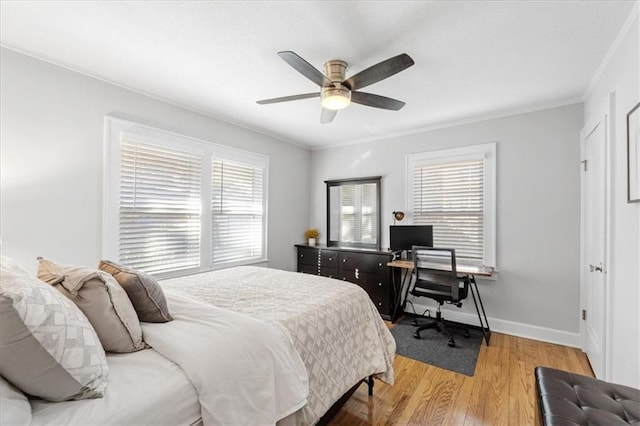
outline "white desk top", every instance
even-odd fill
[[[457,264],[456,267],[458,273],[475,275],[488,277],[492,276],[494,269],[493,267],[485,266],[475,266],[471,265]],[[408,269],[413,269],[413,261],[409,260],[393,260],[395,261],[388,262],[386,266]],[[433,264],[434,269],[440,269],[441,265]],[[432,266],[431,264],[424,266]]]

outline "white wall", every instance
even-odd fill
[[[626,115],[640,100],[640,29],[637,5],[613,51],[592,89],[588,92],[585,101],[585,122],[590,119],[605,102],[610,93],[614,93],[613,115],[611,120],[613,134],[609,166],[611,170],[611,221],[609,278],[611,299],[609,307],[612,320],[608,330],[610,355],[607,361],[607,378],[612,381],[640,388],[640,203],[627,204],[627,150]]]
[[[0,52],[1,65],[0,84],[1,201],[0,228],[3,254],[14,258],[27,269],[35,271],[36,257],[40,255],[65,263],[96,265],[101,256],[103,149],[103,121],[106,114],[185,135],[267,155],[270,160],[268,216],[268,256],[272,267],[294,270],[296,257],[293,245],[302,241],[309,215],[308,170],[310,163],[309,151],[124,89],[2,48]]]
[[[568,106],[437,130],[380,141],[313,151],[312,156],[311,191],[311,225],[320,227],[323,241],[326,236],[325,189],[324,180],[363,176],[382,175],[382,247],[388,246],[388,227],[392,222],[392,210],[405,210],[405,154],[493,142],[497,142],[497,274],[495,281],[480,281],[480,290],[492,327],[506,332],[574,345],[579,345],[579,208],[580,204],[579,163],[579,132],[583,123],[582,103]],[[476,314],[470,300],[463,308],[465,312]]]

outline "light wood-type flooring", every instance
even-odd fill
[[[389,386],[376,379],[373,398],[367,396],[367,386],[363,383],[330,422],[330,426],[343,425],[506,425],[520,426],[540,424],[535,392],[534,367],[538,365],[561,369],[594,377],[585,354],[578,349],[526,339],[493,332],[489,347],[482,343],[474,376],[470,377],[432,366],[398,355],[394,361],[395,385]]]

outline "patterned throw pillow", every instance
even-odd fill
[[[135,310],[125,291],[112,276],[105,272],[85,267],[58,264],[46,259],[40,258],[37,277],[52,285],[80,308],[94,328],[105,351],[110,352],[125,353],[144,349],[146,346],[142,339],[142,330]]]
[[[0,375],[27,394],[51,401],[71,400],[102,397],[107,384],[108,367],[105,353],[93,328],[83,313],[58,291],[24,271],[10,258],[2,257],[0,263]]]
[[[126,292],[134,307],[138,315],[139,320],[145,322],[159,323],[168,322],[172,320],[164,293],[159,283],[151,276],[142,272],[129,268],[107,260],[102,260],[99,264],[99,269],[108,273],[114,277]]]

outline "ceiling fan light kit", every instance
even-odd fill
[[[318,70],[294,52],[290,51],[282,51],[277,54],[298,72],[306,77],[321,88],[320,93],[311,93],[274,98],[257,101],[260,105],[320,97],[322,107],[321,124],[330,123],[334,118],[337,111],[348,107],[352,102],[371,107],[396,111],[401,109],[406,103],[395,99],[369,93],[361,92],[356,90],[387,78],[413,65],[414,61],[406,52],[376,64],[346,79],[345,74],[348,66],[346,62],[341,60],[329,60],[324,65],[324,74]]]
[[[345,108],[350,105],[351,101],[351,92],[347,89],[340,83],[337,83],[335,87],[326,87],[322,88],[321,95],[321,103],[323,107],[332,110],[340,110]]]

